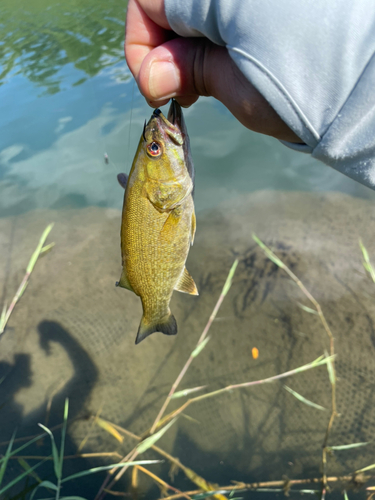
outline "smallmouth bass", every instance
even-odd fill
[[[154,332],[161,332],[167,335],[175,335],[177,331],[177,323],[169,308],[169,304],[174,290],[198,296],[197,288],[185,265],[190,247],[193,243],[196,227],[196,222],[193,199],[194,181],[194,168],[191,156],[189,139],[180,105],[172,99],[167,119],[158,108],[153,113],[149,121],[145,124],[129,175],[119,173],[118,180],[125,189],[122,218],[121,232],[122,274],[117,285],[132,291],[142,299],[143,314],[135,342],[137,344]]]

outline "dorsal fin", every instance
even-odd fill
[[[184,269],[175,287],[175,290],[193,295],[199,295],[196,285],[193,279],[187,270],[185,266]]]
[[[124,173],[120,173],[117,175],[117,179],[120,185],[125,189],[126,189],[126,187],[128,179],[128,175]]]

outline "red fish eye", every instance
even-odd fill
[[[161,151],[161,149],[160,145],[156,142],[151,142],[147,147],[148,151],[151,156],[156,156],[160,155]]]

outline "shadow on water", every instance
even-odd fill
[[[43,321],[37,326],[40,337],[40,345],[47,354],[51,354],[52,343],[57,343],[63,348],[68,356],[74,371],[73,375],[53,397],[52,404],[49,412],[47,412],[48,400],[25,416],[22,406],[16,402],[17,391],[32,385],[31,355],[25,354],[17,354],[14,358],[14,363],[0,362],[0,376],[3,380],[0,386],[0,419],[2,423],[0,431],[0,438],[2,442],[10,438],[16,427],[18,437],[37,435],[40,431],[38,423],[46,424],[50,428],[62,424],[65,399],[69,398],[69,421],[78,418],[89,418],[84,412],[85,405],[98,378],[98,370],[88,354],[69,332],[53,321]],[[51,441],[46,437],[21,452],[26,455],[47,456],[51,454]],[[64,477],[72,474],[78,470],[84,470],[93,466],[84,459],[73,459],[64,461]],[[77,493],[82,486],[82,481],[73,481],[64,485],[64,495]],[[37,470],[40,475],[46,479],[55,481],[51,462]],[[100,479],[96,478],[85,485],[85,494],[89,496],[97,491]],[[70,455],[76,453],[76,446],[69,437],[69,426],[65,444],[65,455]],[[14,461],[7,470],[9,481],[12,476],[21,474],[22,470]],[[60,442],[59,432],[55,432],[58,447]],[[28,460],[30,465],[34,464],[34,460]]]

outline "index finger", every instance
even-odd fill
[[[164,2],[161,0],[157,1],[153,0],[153,16],[160,24],[153,21],[145,12],[150,11],[147,0],[139,2],[136,0],[129,0],[126,21],[125,48],[125,57],[128,65],[132,73],[137,81],[140,68],[143,61],[147,54],[155,48],[169,40],[173,37],[173,32],[170,28],[164,13]],[[159,7],[159,12],[155,12],[155,5]],[[161,14],[160,9],[163,9]]]

